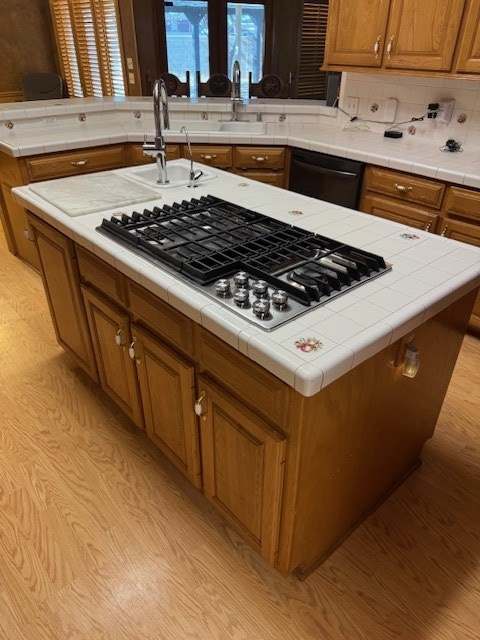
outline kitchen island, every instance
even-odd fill
[[[208,193],[294,225],[384,256],[393,266],[390,272],[268,333],[227,310],[160,267],[155,266],[95,230],[105,216],[192,198],[192,190],[184,187],[145,193],[145,201],[98,209],[101,179],[125,178],[125,170],[95,174],[96,190],[72,177],[63,181],[76,203],[59,193],[59,181],[14,189],[15,199],[28,210],[38,247],[46,289],[59,340],[134,421],[210,500],[221,514],[280,573],[306,575],[342,541],[354,527],[418,465],[423,443],[432,435],[480,281],[480,250],[454,241],[284,191],[209,168],[217,177],[196,187],[194,197]],[[420,349],[420,368],[415,378],[402,376],[407,345]]]

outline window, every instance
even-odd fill
[[[265,8],[266,0],[254,0],[249,3],[221,0],[163,0],[165,25],[166,56],[169,72],[177,76],[180,80],[185,81],[187,69],[194,86],[196,79],[196,71],[200,72],[201,81],[205,82],[214,73],[226,73],[230,78],[233,61],[239,59],[242,75],[242,95],[248,95],[248,72],[252,72],[253,81],[258,81],[263,75],[265,48]],[[196,87],[192,86],[192,95],[195,95]]]
[[[70,97],[94,96],[99,97],[106,95],[125,96],[124,73],[118,24],[118,11],[117,0],[49,0],[62,70]]]

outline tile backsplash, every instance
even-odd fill
[[[413,136],[430,140],[443,146],[448,138],[452,138],[462,143],[463,147],[480,146],[480,80],[472,80],[432,77],[399,76],[350,72],[343,74],[340,101],[340,107],[348,112],[348,106],[352,104],[351,98],[358,98],[357,119],[351,123],[347,115],[342,114],[342,127],[380,132],[392,127],[393,123],[385,122],[383,118],[386,102],[390,97],[398,101],[394,123],[402,123],[395,127],[403,131],[404,136]],[[418,118],[426,114],[428,104],[452,100],[456,100],[450,124],[445,124],[426,117],[421,121],[408,122],[413,118]]]

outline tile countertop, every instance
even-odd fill
[[[470,187],[480,189],[480,148],[466,145],[462,153],[441,152],[438,145],[419,134],[412,136],[405,133],[402,139],[385,138],[382,133],[362,131],[360,127],[340,128],[340,118],[335,116],[335,110],[324,108],[325,113],[314,115],[298,110],[310,108],[304,105],[282,107],[279,111],[288,111],[287,119],[282,122],[267,121],[266,133],[259,135],[236,133],[190,131],[191,143],[229,144],[288,145],[348,158]],[[144,113],[141,119],[135,119],[124,104],[123,111],[114,111],[110,103],[102,104],[99,112],[99,102],[87,102],[80,107],[74,104],[67,105],[72,112],[87,111],[88,121],[79,123],[73,115],[69,125],[58,126],[54,110],[69,110],[62,106],[20,108],[24,103],[16,104],[17,109],[0,109],[0,151],[15,157],[20,157],[127,142],[143,142],[144,132],[154,136],[153,119],[147,121],[151,114]],[[174,104],[176,119],[200,118],[200,110],[209,106],[193,104],[188,111],[180,111],[181,104]],[[265,105],[247,105],[242,117],[255,121],[256,112]],[[185,138],[177,132],[165,131],[166,144],[184,142]],[[10,130],[9,125],[16,112],[22,113],[26,121],[19,120]],[[138,104],[149,106],[149,100]],[[89,108],[98,110],[90,115]],[[312,123],[311,118],[318,118],[318,122]],[[229,105],[220,105],[226,110]],[[220,117],[220,112],[213,116]]]
[[[53,204],[53,196],[46,200],[26,186],[13,189],[16,200],[81,245],[94,253],[250,358],[269,370],[304,396],[310,396],[427,320],[480,284],[480,249],[375,217],[220,171],[214,170],[218,177],[196,187],[194,197],[212,194],[283,221],[379,254],[394,265],[391,271],[270,332],[263,331],[221,306],[188,285],[96,231],[103,218],[119,212],[131,213],[135,208],[134,204],[72,217]],[[161,195],[145,202],[142,208],[192,198],[192,191],[186,187],[161,190]],[[311,338],[321,341],[320,349],[304,352],[295,345],[298,340]],[[111,179],[112,174],[122,177],[123,169],[94,175]],[[75,188],[76,178],[65,178]],[[82,198],[89,198],[82,184]],[[188,165],[187,159],[173,162]]]

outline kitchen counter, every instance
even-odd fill
[[[43,187],[43,197],[27,186],[15,188],[13,192],[17,201],[63,233],[143,286],[295,389],[303,396],[312,396],[349,371],[428,320],[480,285],[480,249],[358,212],[296,194],[220,171],[207,168],[218,176],[200,185],[194,192],[186,187],[159,190],[159,196],[146,190],[144,203],[119,206],[117,201],[112,201],[113,208],[105,208],[105,197],[98,210],[97,196],[103,176],[107,185],[114,177],[126,179],[124,169],[92,175],[91,182],[95,187],[89,188],[88,176],[60,179],[74,197],[76,193],[89,214],[69,216],[69,204],[54,194],[60,180],[35,184]],[[137,256],[95,230],[102,219],[120,211],[127,213],[144,206],[150,208],[157,203],[168,204],[206,194],[212,194],[288,223],[381,255],[394,266],[390,272],[268,333],[252,325],[162,269]],[[294,139],[329,153],[341,139],[342,132],[330,132],[330,142],[313,142],[309,136]],[[318,346],[310,350],[300,348],[306,340]],[[399,141],[382,140],[384,151]],[[370,161],[365,147],[363,159]],[[349,149],[349,155],[362,152]],[[186,159],[174,162],[188,165]]]
[[[423,137],[421,132],[414,136],[405,135],[400,139],[385,138],[381,132],[365,131],[353,122],[343,129],[336,110],[307,101],[252,101],[242,106],[241,118],[252,121],[260,114],[266,126],[266,134],[232,133],[228,132],[190,131],[191,141],[215,144],[232,143],[270,145],[287,145],[349,158],[470,187],[480,188],[480,148],[472,145],[457,153],[441,152],[438,145]],[[142,142],[145,133],[154,136],[154,125],[150,98],[125,99],[74,99],[66,101],[41,101],[0,106],[0,151],[15,157],[19,157],[126,142]],[[188,102],[184,99],[170,99],[170,116],[177,121],[200,122],[205,125],[204,116],[213,121],[230,118],[230,100]],[[166,131],[166,143],[184,143],[185,137],[177,132]]]

